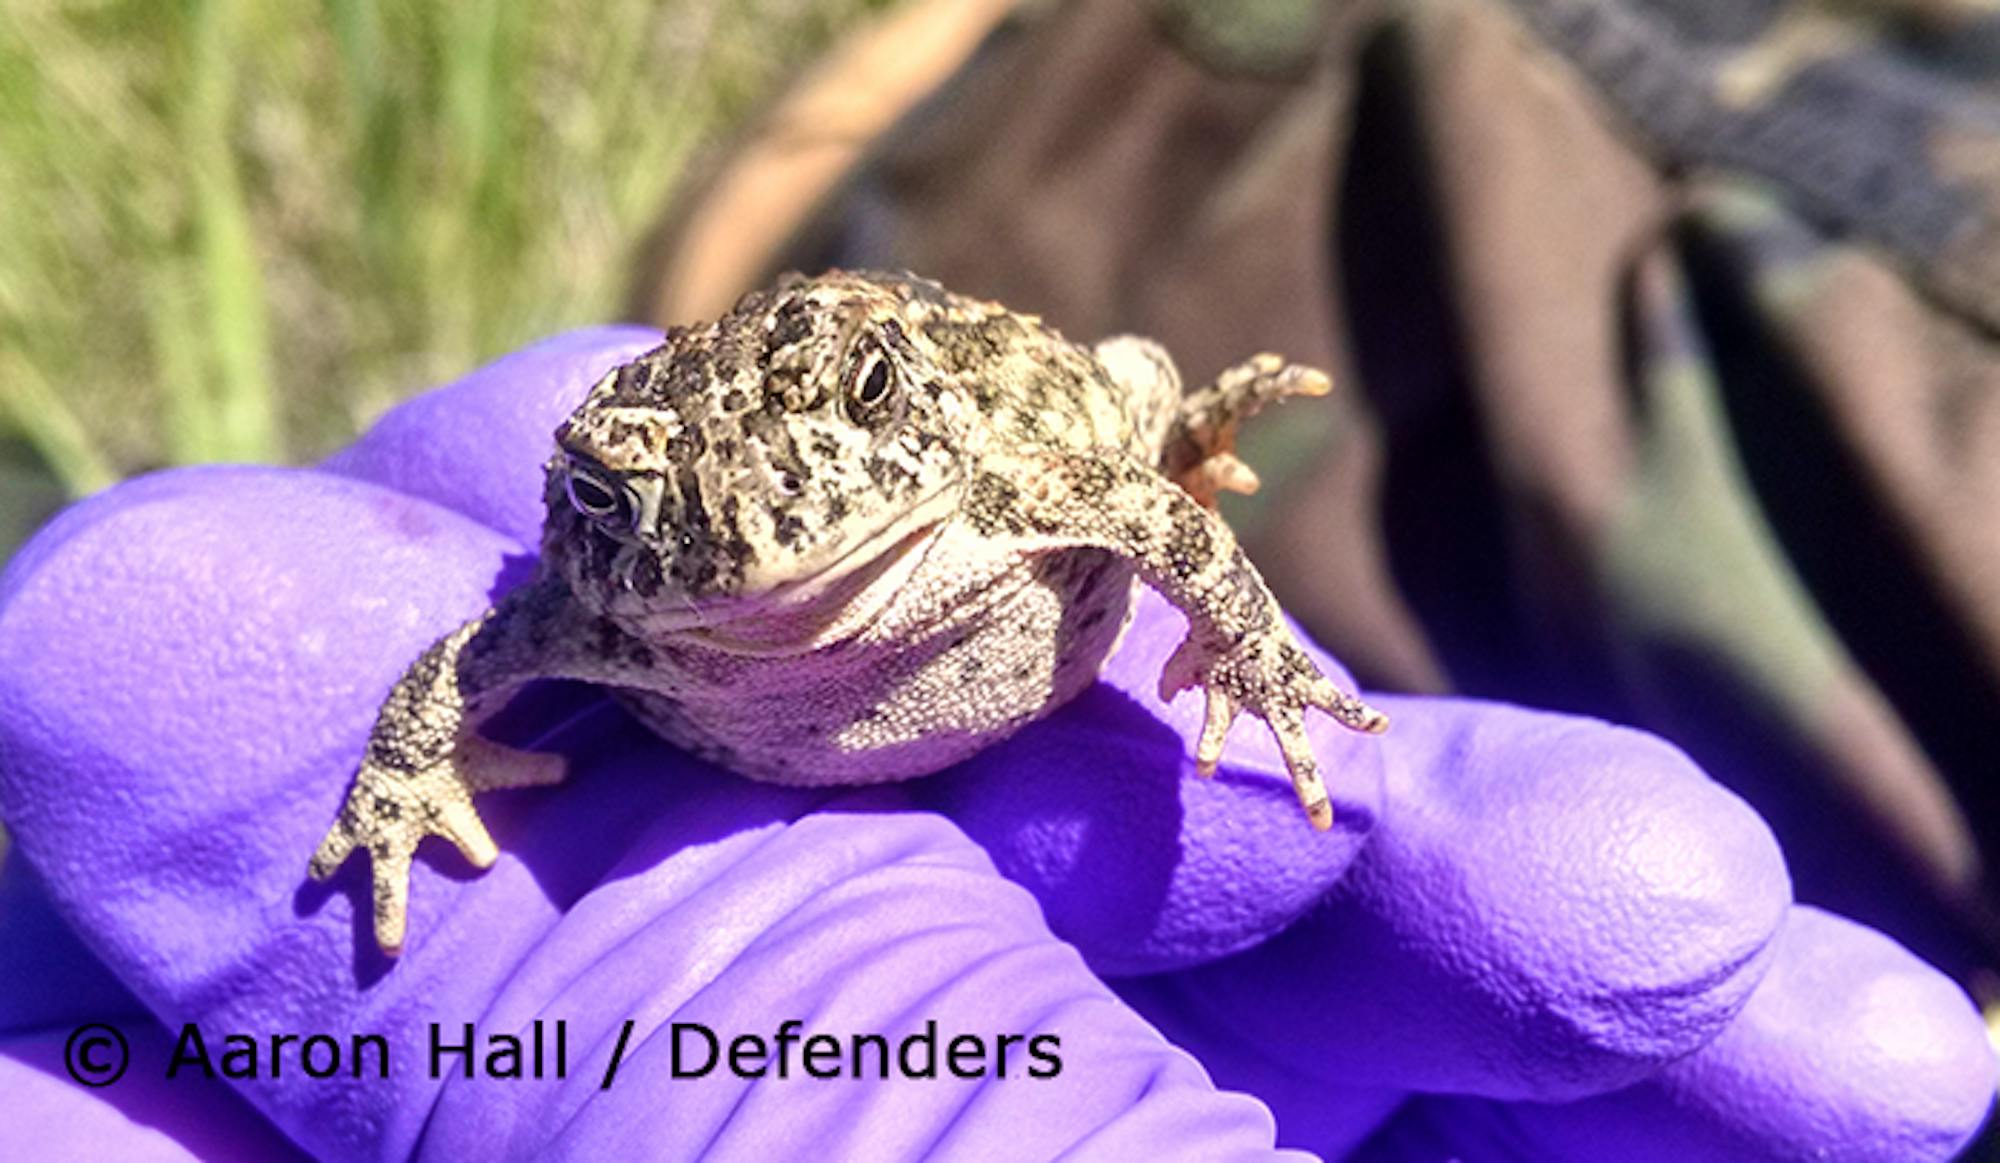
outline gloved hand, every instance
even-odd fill
[[[1314,725],[1338,821],[1330,836],[1309,831],[1262,727],[1240,723],[1216,780],[1191,775],[1200,698],[1157,701],[1157,670],[1183,633],[1179,616],[1149,593],[1102,683],[1056,715],[946,774],[885,788],[805,790],[760,785],[682,757],[589,690],[532,693],[499,730],[570,759],[566,785],[482,797],[502,860],[477,874],[440,840],[418,854],[408,950],[391,963],[370,942],[362,861],[323,887],[305,880],[305,862],[341,802],[379,698],[423,646],[525,575],[541,521],[540,470],[552,428],[599,372],[654,342],[647,332],[612,329],[558,338],[405,405],[320,469],[214,468],[169,472],[123,485],[64,514],[19,555],[0,584],[0,811],[16,842],[0,897],[0,1090],[10,1095],[0,1155],[269,1155],[296,1145],[324,1157],[739,1157],[1216,1158],[1269,1149],[1275,1141],[1341,1158],[1620,1159],[1946,1158],[1976,1127],[1992,1098],[1996,1065],[1977,1016],[1953,984],[1875,932],[1792,903],[1781,855],[1758,817],[1658,739],[1595,722],[1444,699],[1382,699],[1395,727],[1379,740]],[[69,1031],[89,1020],[120,1026],[130,1042],[130,1072],[101,1090],[62,1081]],[[855,1035],[882,1034],[891,1054],[934,1022],[935,1076],[873,1081],[879,1062]],[[255,1079],[205,1082],[184,1029],[194,1022],[219,1072],[234,1033],[255,1039]],[[840,1079],[805,1077],[802,1035],[833,1035]],[[762,1080],[729,1071],[729,1039],[763,1037]],[[533,1071],[533,1022],[542,1022],[542,1078],[489,1079],[486,1069]],[[442,1043],[477,1046],[430,1063],[431,1023]],[[310,1051],[272,1035],[330,1035]]]

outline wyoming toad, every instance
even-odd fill
[[[476,791],[560,779],[558,760],[504,749],[472,732],[477,718],[526,681],[553,676],[608,685],[650,727],[684,748],[749,777],[804,786],[900,780],[944,768],[1065,702],[1093,681],[1128,618],[1135,577],[1156,588],[1188,616],[1189,633],[1160,675],[1163,695],[1200,685],[1208,698],[1197,769],[1211,774],[1239,709],[1263,718],[1277,738],[1302,805],[1315,828],[1329,828],[1332,813],[1303,725],[1309,707],[1360,731],[1381,731],[1386,719],[1319,673],[1281,618],[1274,598],[1210,505],[1218,488],[1252,489],[1256,478],[1231,454],[1235,425],[1267,400],[1328,390],[1324,375],[1262,355],[1189,392],[1157,344],[1125,336],[1082,348],[1029,318],[909,276],[835,272],[748,295],[715,324],[670,330],[661,346],[606,375],[556,433],[541,559],[534,578],[425,651],[387,695],[346,803],[309,864],[314,878],[328,878],[358,846],[372,857],[375,938],[389,952],[402,946],[411,855],[425,835],[446,836],[479,868],[498,853],[471,800]]]

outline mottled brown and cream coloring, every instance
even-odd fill
[[[421,655],[385,699],[347,803],[310,862],[314,878],[328,878],[357,847],[373,860],[375,937],[390,952],[403,944],[410,858],[425,835],[446,836],[478,867],[498,854],[470,799],[477,791],[560,779],[560,762],[485,742],[471,727],[518,685],[542,677],[606,684],[651,728],[690,751],[752,778],[801,786],[895,781],[943,769],[1060,705],[1093,681],[1128,619],[1135,579],[1155,587],[1188,616],[1189,634],[1160,676],[1164,695],[1200,685],[1208,698],[1197,769],[1211,773],[1239,710],[1261,717],[1275,734],[1309,820],[1329,828],[1332,813],[1303,725],[1313,707],[1358,730],[1381,731],[1386,719],[1319,673],[1285,623],[1265,584],[1209,504],[1218,489],[1250,489],[1256,479],[1231,453],[1236,424],[1270,399],[1327,391],[1326,376],[1263,354],[1190,392],[1157,344],[1129,336],[1080,347],[1029,317],[910,276],[835,272],[750,294],[714,324],[669,331],[660,347],[608,374],[556,433],[541,561],[534,578]]]

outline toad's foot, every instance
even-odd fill
[[[1307,708],[1326,710],[1352,729],[1375,734],[1387,728],[1387,718],[1325,678],[1292,634],[1274,597],[1218,515],[1148,466],[1112,449],[1092,453],[1052,452],[1027,457],[988,455],[962,513],[975,533],[1009,541],[1023,552],[1091,545],[1122,555],[1188,618],[1189,634],[1161,672],[1162,699],[1195,684],[1208,690],[1206,720],[1197,754],[1199,770],[1211,772],[1220,756],[1228,727],[1240,709],[1264,719],[1276,736],[1299,798],[1315,828],[1330,829],[1333,813],[1303,726]]]
[[[1186,393],[1163,457],[1165,472],[1206,507],[1213,508],[1219,492],[1254,493],[1260,485],[1256,474],[1234,454],[1239,425],[1267,404],[1291,396],[1322,396],[1331,390],[1331,381],[1323,371],[1287,362],[1277,355],[1265,352],[1224,371],[1215,381]]]
[[[468,734],[439,761],[405,767],[372,754],[362,767],[336,820],[310,860],[309,871],[314,880],[328,880],[357,847],[368,851],[372,869],[373,928],[378,945],[392,956],[400,951],[405,935],[410,872],[415,849],[426,836],[444,836],[476,869],[491,867],[499,851],[471,800],[473,793],[494,788],[552,783],[562,779],[562,761],[556,757],[516,751]]]
[[[1190,686],[1203,686],[1207,699],[1203,727],[1195,754],[1198,774],[1212,776],[1222,754],[1227,733],[1239,711],[1247,711],[1264,720],[1274,734],[1302,807],[1314,829],[1325,831],[1332,827],[1332,809],[1303,721],[1307,708],[1321,709],[1352,730],[1373,734],[1387,730],[1388,717],[1326,679],[1298,645],[1278,635],[1252,635],[1229,647],[1191,634],[1170,658],[1161,675],[1160,693],[1165,699]]]

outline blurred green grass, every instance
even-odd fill
[[[395,400],[541,335],[616,316],[637,247],[696,152],[727,134],[849,24],[894,0],[551,0],[542,4],[345,1],[275,5],[238,0],[0,1],[0,501],[0,561],[53,505],[154,466],[212,461],[302,461],[335,448]]]

